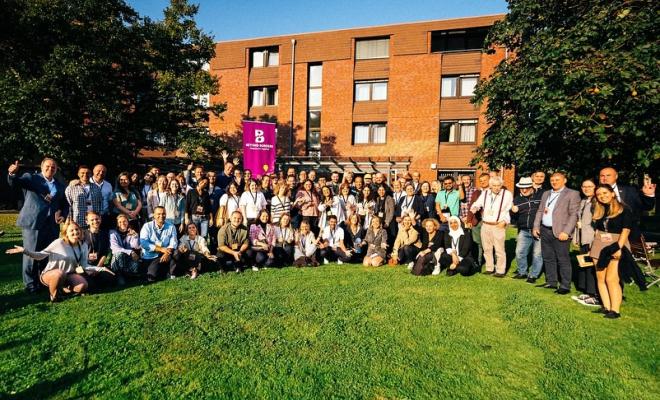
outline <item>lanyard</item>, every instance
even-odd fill
[[[238,244],[238,238],[239,234],[238,229],[234,229],[232,235],[233,242],[229,244],[231,244],[235,243]]]
[[[258,196],[256,192],[253,196],[252,192],[248,192],[250,196],[253,200],[253,202],[256,209],[257,204],[257,200]]]
[[[414,197],[413,195],[407,203],[407,200],[406,202],[407,196],[405,200],[404,198],[403,205],[402,209],[403,208],[407,209],[410,208],[411,204],[413,203]]]
[[[78,254],[73,246],[71,246],[76,262],[77,265],[79,265],[82,257],[82,250],[80,245],[78,242],[77,246],[79,253],[80,254]]]
[[[283,228],[282,232],[282,237],[283,241],[286,241],[287,240],[289,228]]]
[[[456,250],[458,245],[458,243],[460,239],[460,237],[458,238],[454,241],[453,237],[451,240],[452,244],[452,249]]]
[[[89,232],[90,238],[91,252],[94,253],[95,251],[95,238],[96,234]]]
[[[302,251],[303,249],[303,253],[305,250],[305,238],[306,240],[305,236],[301,236],[301,242],[300,240]]]
[[[608,215],[608,218],[607,216],[603,222],[604,231],[607,233],[608,233],[608,226],[610,218]]]
[[[240,207],[239,206],[239,200],[237,196],[233,195],[229,197],[233,200],[234,200],[235,204],[236,204],[236,208]]]
[[[330,238],[331,238],[330,243],[331,241],[330,245],[333,246],[335,243],[335,235],[336,229],[334,230],[329,230]]]
[[[560,192],[556,192],[558,193],[551,193],[546,203],[546,208],[548,208],[557,200],[560,195]]]
[[[190,239],[188,240],[189,244],[189,248],[192,252],[194,250],[195,240],[190,240]]]

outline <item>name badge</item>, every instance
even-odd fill
[[[194,261],[195,259],[195,254],[191,253],[188,255],[188,259],[191,261]]]
[[[600,237],[603,242],[605,242],[609,243],[613,242],[613,238],[611,234],[609,233],[601,233]]]
[[[494,216],[496,215],[494,210],[487,210],[485,214],[487,216]]]
[[[93,262],[97,261],[98,255],[97,257],[97,253],[90,253],[88,257],[89,262],[90,261],[94,261]]]
[[[231,249],[233,250],[237,250],[238,248],[238,243],[234,243],[232,244],[231,245]]]
[[[383,212],[379,212],[378,215],[381,219],[382,218],[384,217],[384,213]]]
[[[161,247],[162,247],[162,241],[156,241],[155,244],[156,246]]]
[[[203,214],[204,212],[204,207],[200,205],[199,204],[196,208],[196,212],[200,214]]]
[[[444,212],[446,213],[443,213],[443,216],[447,219],[452,215],[448,212]]]

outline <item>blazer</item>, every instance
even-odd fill
[[[561,232],[572,235],[576,226],[580,208],[581,198],[578,191],[564,187],[556,201],[552,214],[552,227],[553,235],[558,238]],[[553,190],[546,190],[541,197],[541,202],[537,211],[534,223],[534,229],[540,230],[542,217],[549,197]]]
[[[639,221],[642,211],[649,211],[653,209],[655,205],[655,197],[650,197],[645,195],[638,189],[632,186],[626,185],[622,185],[616,184],[622,202],[630,208],[633,214],[633,218],[635,221]]]
[[[49,202],[44,198],[51,193],[46,180],[41,173],[30,174],[26,173],[21,176],[13,175],[8,175],[8,183],[11,188],[18,189],[22,189],[24,194],[24,202],[16,222],[16,226],[26,229],[37,230],[42,229],[48,224],[57,225],[54,216],[55,212],[60,211],[62,217],[66,218],[68,211],[68,206],[65,199],[65,189],[63,185],[55,180],[55,184],[57,192],[53,198]]]

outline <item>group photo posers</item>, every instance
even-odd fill
[[[506,231],[509,226],[517,228],[515,255],[517,269],[512,278],[534,285],[544,272],[546,283],[534,286],[566,296],[573,286],[582,294],[571,298],[612,320],[620,316],[624,282],[634,280],[643,291],[647,288],[643,277],[631,254],[630,243],[639,240],[641,215],[655,206],[655,185],[647,180],[641,189],[618,183],[618,172],[612,167],[603,168],[594,179],[584,179],[579,190],[567,187],[567,173],[538,171],[518,179],[514,188],[506,188],[501,175],[491,172],[456,177],[449,175],[435,181],[422,181],[419,171],[403,172],[388,181],[384,173],[331,172],[326,176],[315,171],[289,167],[278,173],[257,175],[226,160],[220,173],[191,163],[182,171],[163,171],[153,166],[143,175],[130,171],[120,172],[113,183],[106,181],[107,167],[79,165],[75,179],[64,184],[54,178],[59,169],[56,159],[44,158],[38,172],[21,172],[18,160],[7,168],[9,188],[22,193],[23,203],[16,223],[21,230],[23,244],[7,250],[7,254],[21,254],[23,283],[27,292],[34,293],[45,287],[52,302],[112,285],[125,285],[127,279],[149,282],[180,277],[195,279],[207,271],[236,272],[287,267],[317,267],[331,263],[373,267],[402,265],[414,275],[470,276],[479,273],[502,279],[507,275]],[[570,259],[571,244],[593,261],[593,267],[579,267]]]

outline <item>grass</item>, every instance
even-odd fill
[[[457,399],[659,399],[657,331],[659,324],[660,291],[657,287],[643,293],[628,286],[621,320],[605,320],[567,298],[516,280],[487,277],[413,277],[402,267],[367,268],[348,265],[331,265],[313,269],[270,270],[239,275],[206,274],[196,281],[180,279],[78,298],[52,305],[45,299],[21,294],[20,259],[0,256],[0,398],[53,399],[92,398],[138,398],[307,399],[330,398],[404,399],[450,398]],[[0,215],[0,229],[10,230],[0,243],[1,251],[20,240],[19,232],[11,226],[14,216]]]

